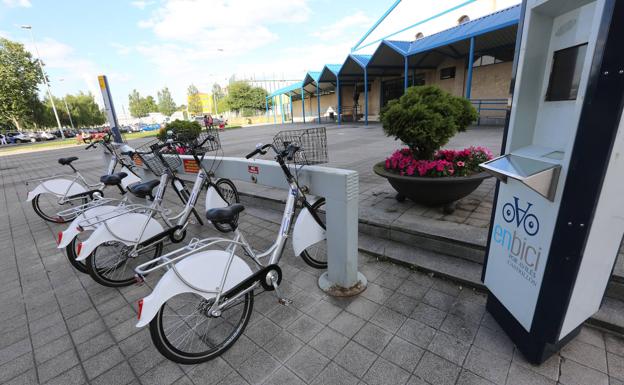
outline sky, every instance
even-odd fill
[[[319,71],[324,64],[341,64],[356,43],[396,0],[67,0],[0,0],[0,36],[24,43],[28,50],[35,52],[28,30],[21,29],[20,25],[31,25],[40,55],[46,66],[53,92],[56,96],[90,90],[101,104],[101,97],[96,77],[101,74],[107,75],[118,115],[127,108],[129,93],[135,88],[143,95],[156,96],[158,90],[168,86],[177,104],[186,104],[186,89],[192,82],[203,92],[209,92],[214,82],[225,85],[231,76],[301,80],[307,71]],[[460,0],[404,0],[371,36],[369,40],[432,15],[443,9],[472,1]],[[490,3],[516,3],[520,0],[474,0],[479,7],[491,7]],[[413,30],[402,33],[408,38],[413,35]]]

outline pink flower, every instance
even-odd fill
[[[459,161],[456,163],[458,167],[463,167],[465,166],[465,162],[461,161]]]

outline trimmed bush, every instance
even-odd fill
[[[202,126],[196,121],[175,120],[175,121],[168,123],[165,127],[160,129],[158,135],[158,140],[165,141],[167,138],[167,132],[172,130],[174,137],[178,138],[183,141],[190,141],[198,137],[202,130]]]
[[[425,160],[433,160],[435,152],[448,142],[450,138],[459,132],[465,131],[466,127],[476,120],[477,116],[476,110],[466,98],[454,96],[436,86],[415,86],[409,88],[399,99],[391,100],[381,112],[381,120],[386,136],[393,136],[407,145],[416,159]]]

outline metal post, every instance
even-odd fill
[[[285,117],[284,116],[284,111],[282,99],[282,94],[280,94],[279,97],[280,106],[281,116],[281,123],[284,124]]]
[[[293,107],[292,100],[292,94],[289,93],[289,103],[290,111],[291,123],[294,123]]]
[[[74,129],[73,119],[72,121],[72,119],[70,110],[69,110],[67,102],[65,97],[63,97],[63,100],[69,117],[70,123],[71,128]]]
[[[271,100],[272,100],[272,106],[273,112],[274,124],[276,124],[276,108],[275,97],[273,96]]]
[[[121,143],[124,142],[119,129],[119,125],[116,114],[109,85],[107,79],[106,75],[98,75],[98,81],[102,94],[106,113],[112,134],[116,143]]]
[[[338,125],[341,125],[341,102],[340,87],[340,83],[338,75],[337,77],[336,83],[337,103]]]
[[[368,125],[368,83],[367,70],[368,69],[364,68],[364,90],[365,102],[364,100],[365,106],[365,125]]]
[[[404,58],[404,91],[406,91],[408,87],[408,58],[406,55]]]
[[[318,118],[318,122],[319,124],[321,123],[321,119],[320,102],[320,93],[319,84],[317,81],[316,88],[317,107]]]
[[[38,48],[35,42],[34,34],[32,30],[32,26],[28,25],[22,25],[21,28],[26,29],[30,31],[31,39],[37,55],[38,61],[42,75],[44,83],[46,87],[48,93],[59,131],[62,139],[65,139],[64,133],[62,127],[53,98],[50,88],[43,66],[40,54],[39,53]]]
[[[268,97],[269,96],[265,97],[265,115],[267,119],[267,123],[268,121],[268,115],[269,117],[268,108]]]
[[[302,107],[302,111],[303,123],[305,123],[305,91],[303,86],[301,89],[302,99],[301,98]]]
[[[471,94],[471,90],[473,70],[474,54],[475,37],[471,37],[470,40],[470,45],[468,61],[468,68],[466,84],[466,93],[465,97],[470,100]]]

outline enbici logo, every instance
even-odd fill
[[[540,265],[541,254],[542,250],[539,244],[539,239],[533,237],[539,232],[539,221],[536,215],[530,212],[533,205],[531,202],[522,203],[518,197],[513,197],[513,203],[509,202],[505,203],[502,208],[502,216],[505,223],[497,223],[494,227],[492,237],[493,243],[500,246],[506,254],[507,258],[507,264],[520,275],[534,286],[537,285],[537,272]]]
[[[536,235],[539,230],[539,222],[537,218],[534,214],[530,214],[529,212],[533,204],[528,201],[525,208],[521,208],[519,204],[519,198],[514,197],[514,203],[506,203],[502,209],[503,219],[508,223],[514,223],[518,229],[522,225],[523,228],[527,235],[532,236]]]

